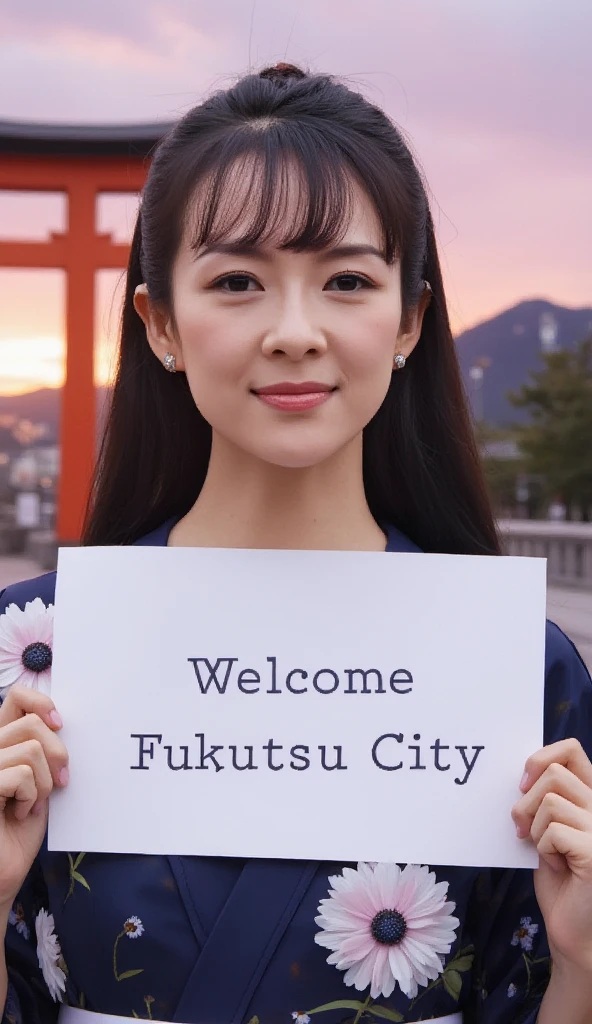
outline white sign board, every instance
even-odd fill
[[[544,671],[545,563],[540,559],[380,553],[191,549],[133,546],[60,550],[56,601],[52,695],[64,720],[62,736],[70,751],[70,785],[50,799],[49,848],[53,850],[413,863],[531,867],[538,863],[533,846],[518,839],[510,816],[527,756],[542,746]]]

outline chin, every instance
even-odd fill
[[[321,464],[337,454],[336,449],[325,446],[316,446],[304,447],[291,448],[275,448],[255,453],[261,461],[281,468],[292,469],[305,469],[314,467]]]

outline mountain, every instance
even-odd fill
[[[527,419],[527,412],[512,406],[507,398],[508,392],[517,390],[528,380],[529,372],[542,368],[541,353],[546,350],[573,349],[579,341],[592,334],[592,307],[573,309],[558,306],[544,300],[528,300],[519,304],[459,335],[456,340],[459,359],[466,388],[477,416],[499,426]],[[482,384],[471,378],[470,370],[480,363],[483,370]]]
[[[61,402],[61,389],[42,389],[15,396],[0,396],[0,451],[13,455],[22,450],[23,446],[34,443],[41,445],[56,445],[59,441]],[[106,388],[98,388],[96,394],[97,419],[100,420],[108,392]]]
[[[455,339],[466,389],[477,415],[496,425],[504,425],[525,419],[526,411],[515,409],[508,401],[507,392],[518,390],[527,380],[529,372],[541,367],[541,352],[546,348],[574,348],[578,342],[592,333],[592,307],[573,309],[558,306],[544,300],[525,301],[462,333]],[[17,452],[26,443],[56,444],[59,436],[60,389],[43,389],[18,396],[0,396],[0,452]],[[108,390],[103,388],[97,390],[97,415],[100,420]],[[471,369],[480,364],[483,371],[482,386],[471,377]]]

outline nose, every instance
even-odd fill
[[[292,295],[284,299],[277,319],[265,334],[262,345],[263,354],[269,356],[286,355],[290,360],[299,361],[306,355],[320,355],[327,350],[327,342],[324,332],[313,320],[302,295]]]

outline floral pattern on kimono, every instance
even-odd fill
[[[368,994],[344,985],[342,972],[326,962],[327,951],[314,942],[319,902],[328,895],[329,877],[341,873],[345,865],[315,862],[120,855],[49,853],[44,844],[14,905],[6,937],[9,989],[2,1024],[56,1024],[60,1006],[51,999],[38,964],[34,920],[42,907],[53,915],[63,957],[67,1003],[101,1013],[190,1024],[246,1024],[256,1018],[260,1024],[306,1024],[304,1016],[323,1024],[427,1020],[462,1010],[464,1024],[534,1024],[549,977],[549,949],[530,871],[434,866],[438,881],[445,881],[460,924],[442,976],[411,1000],[397,987],[390,997],[373,1000],[361,1012],[343,1004],[364,1003]],[[555,625],[548,623],[546,636],[545,743],[575,736],[592,756],[592,681],[575,648]],[[54,600],[55,574],[9,587],[0,597],[0,615],[12,601],[21,606],[39,596],[48,605]],[[387,550],[419,550],[392,527]],[[172,522],[138,543],[165,545]],[[312,1013],[329,1002],[342,1005]]]

